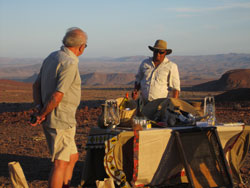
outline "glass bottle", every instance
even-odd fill
[[[119,106],[120,111],[121,110],[124,110],[126,108],[126,104],[128,100],[129,96],[129,95],[127,92],[126,94]]]

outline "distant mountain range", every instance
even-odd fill
[[[201,56],[168,56],[169,59],[178,65],[181,79],[181,85],[194,85],[214,80],[219,79],[221,75],[230,70],[237,69],[250,69],[250,54],[241,54],[232,53],[228,54],[207,55]],[[149,57],[143,56],[128,56],[130,57],[112,58],[80,58],[79,67],[83,84],[86,85],[116,85],[129,84],[133,83],[134,77],[142,60]],[[35,79],[40,69],[43,59],[25,58],[0,58],[0,79],[9,79],[27,82],[33,82]]]
[[[182,86],[182,90],[197,91],[231,91],[236,90],[233,92],[228,94],[233,99],[236,100],[237,98],[236,96],[240,97],[243,101],[243,99],[249,100],[250,95],[249,91],[250,87],[250,69],[236,69],[225,72],[220,78],[220,79],[207,82],[189,87]],[[81,76],[83,86],[103,86],[107,87],[111,86],[120,85],[118,86],[124,85],[133,84],[134,80],[134,74],[130,73],[109,73],[111,74],[103,73],[88,73],[90,74],[85,74]],[[38,76],[34,74],[32,77],[30,77],[31,80],[27,80],[28,82],[20,82],[12,80],[8,80],[0,79],[0,90],[6,90],[13,89],[18,90],[26,88],[27,89],[31,89],[31,85],[33,85],[29,82]],[[224,101],[222,100],[224,95],[220,96],[220,101]],[[234,96],[234,92],[239,93]],[[229,96],[227,96],[227,100],[228,98]]]
[[[135,74],[131,73],[108,73],[110,74],[104,73],[88,73],[90,74],[85,74],[81,75],[82,85],[90,85],[94,86],[99,85],[130,85],[135,79]]]

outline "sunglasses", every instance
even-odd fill
[[[162,55],[163,53],[164,55],[165,51],[155,50],[154,49],[154,53],[157,54],[158,54],[158,53]]]

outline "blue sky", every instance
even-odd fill
[[[147,45],[153,45],[156,39],[165,39],[168,43],[168,47],[173,50],[173,55],[201,55],[227,53],[250,53],[250,0],[172,0],[98,0],[30,0],[0,0],[0,57],[35,57],[44,58],[52,51],[59,49],[63,37],[67,28],[74,26],[80,27],[87,32],[89,38],[88,45],[83,57],[116,57],[140,55],[152,55],[148,49]]]

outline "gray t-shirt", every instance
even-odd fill
[[[77,122],[76,123],[75,115],[77,108],[80,103],[81,95],[81,80],[79,72],[78,65],[79,60],[77,56],[66,47],[61,47],[61,50],[51,53],[44,61],[37,79],[40,79],[41,85],[41,93],[43,105],[47,103],[53,93],[57,91],[64,93],[62,100],[57,107],[51,113],[47,115],[45,125],[52,128],[67,129],[76,126]]]

